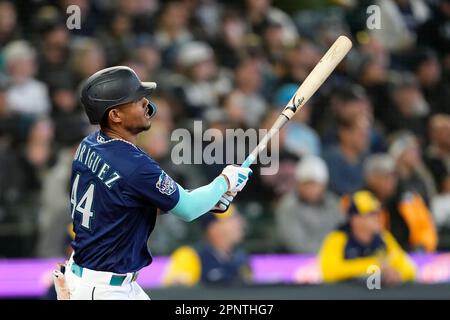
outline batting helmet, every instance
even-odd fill
[[[80,99],[82,104],[91,123],[92,124],[99,124],[108,110],[117,106],[135,101],[143,97],[149,97],[150,95],[157,86],[155,82],[141,82],[137,75],[131,68],[124,66],[116,66],[98,71],[87,79],[82,85]],[[153,103],[149,103],[149,113],[152,117],[156,112],[156,107]]]

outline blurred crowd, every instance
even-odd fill
[[[344,34],[353,39],[354,47],[347,57],[309,102],[279,134],[279,169],[276,175],[260,175],[261,165],[256,165],[250,182],[234,201],[240,232],[231,240],[250,253],[284,252],[317,254],[328,234],[348,219],[348,210],[342,208],[345,197],[361,190],[370,190],[381,206],[380,221],[383,230],[389,231],[405,252],[450,250],[450,32],[450,0],[388,0],[368,1],[334,0],[316,2],[256,0],[235,1],[207,0],[76,0],[2,1],[0,6],[0,257],[37,257],[60,256],[65,252],[66,227],[70,222],[68,189],[73,155],[80,140],[95,128],[89,125],[78,98],[78,88],[83,79],[107,66],[126,65],[134,69],[142,81],[156,81],[159,87],[153,101],[159,108],[151,129],[140,136],[139,143],[175,180],[186,188],[198,187],[218,175],[224,165],[175,165],[171,159],[171,132],[177,128],[193,129],[193,120],[202,120],[203,129],[214,128],[224,133],[227,128],[269,128],[300,84],[339,35]],[[161,215],[149,243],[154,254],[167,255],[180,246],[201,241],[205,227],[199,223],[187,224],[170,215]],[[368,30],[366,8],[373,4],[378,5],[381,21],[380,29]],[[68,5],[77,5],[81,12],[80,28],[69,29],[66,23]]]

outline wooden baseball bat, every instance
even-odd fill
[[[246,159],[242,165],[242,167],[249,167],[256,159],[258,154],[266,148],[269,141],[293,116],[310,98],[318,89],[342,60],[350,50],[352,46],[351,40],[345,36],[340,36],[333,44],[302,83],[288,103],[269,131]]]

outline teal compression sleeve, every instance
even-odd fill
[[[186,221],[191,221],[206,213],[214,207],[220,199],[223,194],[228,191],[228,185],[225,178],[222,175],[213,180],[210,184],[203,186],[188,192],[182,187],[178,185],[180,197],[178,203],[171,211],[171,213]]]

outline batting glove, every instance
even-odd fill
[[[250,168],[246,168],[238,166],[227,165],[221,173],[227,178],[229,186],[228,192],[236,193],[242,190],[246,184],[250,175],[252,174],[252,170]]]
[[[227,211],[234,198],[236,195],[236,193],[230,193],[228,192],[224,194],[216,205],[211,210],[211,212],[216,213],[223,213]]]

